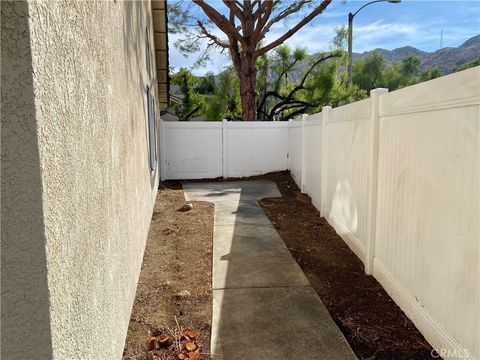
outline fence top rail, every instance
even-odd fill
[[[341,106],[330,110],[327,122],[328,123],[351,121],[368,120],[370,116],[371,104],[371,97],[363,100]]]
[[[203,128],[208,129],[212,128],[217,129],[215,128],[221,129],[223,125],[221,121],[196,122],[182,121],[165,121],[161,120],[161,123],[164,128],[170,128],[193,129],[199,129]]]
[[[380,96],[379,101],[379,113],[381,117],[401,115],[412,113],[433,111],[437,110],[480,105],[480,87],[477,82],[480,77],[480,65],[473,68],[454,73],[388,93]],[[452,90],[452,84],[461,84],[461,86],[456,86]]]
[[[232,122],[225,122],[225,125],[229,128],[253,129],[262,128],[270,128],[268,129],[275,128],[288,128],[289,126],[289,122],[287,121],[250,121],[246,122],[240,121],[236,121]]]
[[[302,127],[302,121],[297,121],[292,120],[291,122],[290,120],[290,127],[293,128],[298,128]]]
[[[317,126],[322,125],[323,121],[322,119],[315,119],[311,120],[307,120],[305,123],[305,127]]]

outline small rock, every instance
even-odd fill
[[[191,203],[187,202],[185,204],[180,207],[177,211],[182,212],[184,212],[189,211],[193,209],[193,205]]]
[[[177,296],[178,297],[183,298],[190,297],[191,295],[189,291],[188,290],[184,290],[176,294]]]

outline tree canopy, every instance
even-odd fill
[[[243,120],[256,120],[257,98],[256,90],[257,76],[256,62],[259,58],[283,43],[325,10],[332,0],[317,1],[313,0],[299,0],[294,2],[286,0],[247,0],[239,1],[223,0],[224,9],[219,9],[203,0],[193,0],[193,4],[202,10],[200,16],[191,15],[191,7],[182,8],[181,2],[175,4],[169,9],[173,31],[181,31],[186,35],[175,44],[182,51],[186,53],[196,52],[201,49],[202,40],[207,42],[204,56],[208,56],[208,51],[212,48],[218,48],[222,51],[228,51],[232,60],[234,68],[240,81],[240,92]],[[266,34],[277,24],[291,18],[301,12],[305,14],[298,22],[273,40],[265,44]]]

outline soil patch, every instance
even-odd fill
[[[134,304],[125,345],[123,359],[176,359],[178,346],[183,347],[188,342],[195,343],[195,347],[200,359],[209,359],[212,304],[212,249],[214,204],[206,202],[193,202],[193,208],[186,211],[178,211],[185,202],[181,184],[177,182],[165,182],[159,189],[152,218]],[[183,333],[189,330],[197,334],[194,339],[184,338]],[[171,339],[163,344],[159,343],[167,336]],[[147,342],[151,350],[147,352]]]
[[[413,324],[374,278],[365,274],[363,264],[336,233],[312,204],[309,197],[301,193],[288,172],[280,172],[257,177],[255,179],[275,180],[283,197],[263,199],[259,201],[291,253],[307,276],[329,311],[332,317],[343,333],[359,359],[432,359],[432,348]]]

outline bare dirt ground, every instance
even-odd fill
[[[309,197],[301,193],[287,171],[260,176],[255,178],[275,181],[283,197],[263,199],[259,201],[293,256],[307,276],[329,311],[332,317],[343,333],[359,359],[415,359],[432,359],[432,348],[413,324],[374,278],[365,274],[363,264],[336,233],[334,229],[320,216],[316,208],[312,205]]]
[[[211,287],[213,223],[214,204],[205,202],[193,202],[193,209],[183,212],[178,210],[185,202],[181,185],[177,182],[167,182],[158,192],[140,275],[125,346],[123,359],[179,359],[178,354],[182,352],[187,360],[189,352],[193,354],[190,359],[209,359],[210,334],[212,305],[212,292]],[[197,351],[188,351],[185,347],[187,343],[193,343]],[[149,337],[148,346],[151,350],[147,351],[147,337]]]

